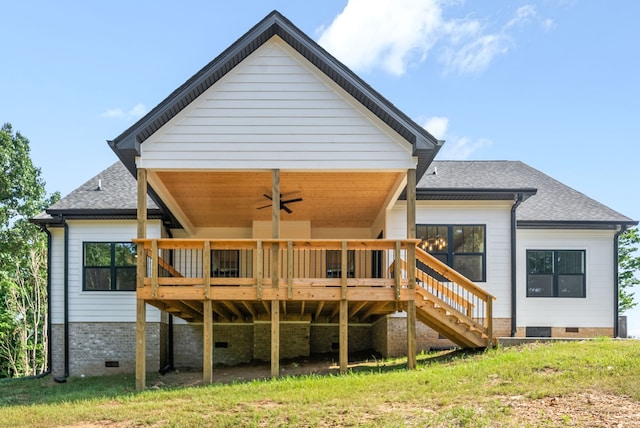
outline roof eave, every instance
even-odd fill
[[[621,227],[625,228],[637,226],[639,221],[598,220],[588,221],[570,221],[548,220],[517,220],[517,229],[585,229],[616,230]]]

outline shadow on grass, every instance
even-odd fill
[[[135,389],[135,378],[133,374],[118,374],[118,375],[87,377],[70,377],[63,383],[56,383],[51,375],[38,379],[25,379],[5,380],[0,383],[0,407],[40,404],[52,404],[83,401],[95,399],[111,399],[139,394]],[[406,370],[406,359],[383,359],[375,353],[361,353],[357,355],[350,355],[349,373],[366,374],[375,374]],[[321,360],[314,360],[316,366],[325,362],[325,369],[305,372],[306,364],[310,364],[308,358],[299,363],[294,360],[286,360],[281,364],[291,367],[300,367],[297,373],[283,372],[283,376],[290,378],[313,376],[335,376],[339,374],[339,369],[335,362],[335,355],[314,356]],[[201,386],[199,382],[184,381],[188,375],[197,379],[201,372],[172,373],[174,380],[183,376],[183,381],[164,382],[167,378],[154,372],[147,375],[147,385],[153,387],[146,390],[169,389],[173,390]],[[483,351],[465,350],[452,350],[419,355],[417,359],[418,366],[427,366],[437,364],[444,364],[457,360],[463,360]],[[270,380],[255,371],[255,376],[246,376],[242,378],[233,378],[234,367],[217,370],[228,370],[231,374],[227,381],[216,381],[214,376],[214,385],[248,383],[261,379]],[[248,365],[244,367],[245,372],[251,372],[252,366]]]

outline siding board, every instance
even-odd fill
[[[411,145],[324,75],[310,65],[303,57],[281,41],[271,40],[257,50],[147,139],[141,146],[142,155],[138,166],[163,169],[182,168],[208,169],[219,168],[292,168],[370,170],[374,169],[393,170],[414,167]]]

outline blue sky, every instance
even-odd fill
[[[451,0],[348,0],[297,1],[237,0],[232,2],[118,0],[85,2],[39,0],[4,4],[0,45],[0,122],[8,122],[30,140],[33,162],[41,168],[49,192],[57,191],[66,194],[117,160],[105,142],[116,137],[271,11],[278,10],[412,118],[447,142],[438,159],[502,159],[523,161],[635,220],[640,219],[640,199],[637,187],[640,182],[640,52],[638,48],[640,1],[608,2],[569,0],[467,2]],[[630,331],[640,337],[640,309],[630,314]]]

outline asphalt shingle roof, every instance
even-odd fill
[[[131,174],[120,161],[118,161],[92,178],[48,208],[46,212],[66,212],[72,210],[88,211],[137,210],[137,182]],[[158,206],[147,196],[147,209],[158,209]]]
[[[634,222],[630,218],[625,216],[534,168],[520,161],[434,161],[418,184],[418,189],[457,189],[469,191],[535,188],[537,193],[524,201],[516,211],[517,221],[558,222]]]
[[[441,190],[445,193],[460,190],[470,194],[491,190],[498,192],[507,190],[512,191],[537,189],[537,193],[524,201],[516,211],[518,221],[545,222],[574,222],[635,223],[631,219],[571,188],[520,161],[434,161],[418,184],[418,192],[425,191]],[[48,214],[82,212],[84,216],[91,217],[94,212],[96,218],[103,216],[105,212],[135,212],[137,205],[137,188],[135,179],[122,163],[118,161],[80,186],[48,209]],[[149,210],[157,210],[158,206],[148,196],[147,203]],[[36,221],[51,218],[43,213],[33,219]],[[102,190],[98,190],[99,180]]]

